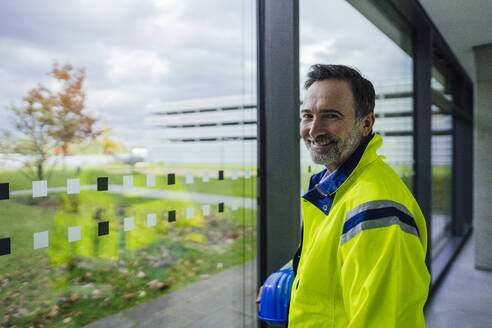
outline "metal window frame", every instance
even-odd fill
[[[426,220],[427,228],[427,246],[426,263],[431,273],[432,228],[431,219],[431,199],[432,195],[431,186],[431,139],[432,135],[431,126],[431,107],[432,103],[431,82],[431,73],[432,59],[431,54],[432,38],[430,27],[424,23],[414,29],[413,44],[413,70],[414,74],[413,78],[414,90],[414,138],[414,195],[419,205]]]
[[[434,290],[471,232],[473,209],[473,97],[473,83],[418,0],[373,0],[355,7],[378,27],[378,14],[374,9],[395,12],[409,24],[412,36],[414,99],[414,194],[427,220],[429,245],[426,262],[432,275],[431,294]],[[299,86],[299,0],[257,0],[257,56],[258,150],[258,165],[259,169],[258,188],[258,286],[262,283],[267,275],[289,259],[299,240],[299,217],[300,213],[299,198],[300,178],[298,126]],[[445,248],[435,259],[429,258],[432,250],[431,197],[432,169],[431,162],[431,106],[432,102],[431,77],[433,57],[439,55],[439,66],[453,76],[451,80],[454,98],[452,106],[453,116],[453,171],[452,175],[453,223],[453,234]],[[351,0],[353,5],[358,2]]]
[[[294,254],[298,246],[300,230],[300,196],[299,127],[298,123],[299,113],[299,5],[298,0],[257,0],[257,86],[258,158],[258,182],[257,191],[258,195],[257,240],[257,279],[258,287],[262,284],[269,274],[283,266]]]
[[[430,294],[432,295],[439,285],[452,262],[471,233],[471,223],[473,199],[472,192],[472,176],[473,140],[473,123],[471,119],[473,111],[472,97],[473,83],[442,36],[421,5],[417,0],[387,0],[393,2],[403,12],[416,31],[414,44],[417,48],[428,47],[430,42],[430,51],[428,60],[424,62],[414,62],[414,72],[431,70],[433,65],[437,67],[447,75],[454,98],[452,103],[453,121],[452,200],[453,204],[452,219],[452,234],[443,250],[433,259],[428,255],[427,264],[432,276]],[[432,178],[431,171],[417,172],[416,179],[422,188],[427,185],[431,188]],[[427,29],[430,40],[423,40],[421,36],[419,41],[418,35],[423,27]],[[428,222],[429,230],[428,235],[432,236],[431,207],[429,207]],[[424,201],[431,206],[431,190],[425,187],[430,192],[429,197]],[[428,254],[432,251],[432,240],[430,236],[429,241]],[[417,152],[421,152],[422,144],[416,142]],[[431,169],[431,158],[429,153],[427,166]],[[415,94],[415,102],[419,102],[419,95]],[[419,138],[417,130],[415,139]],[[428,83],[426,77],[423,83]],[[416,56],[423,55],[416,52]],[[418,67],[424,65],[429,67]],[[415,75],[414,79],[419,80]],[[420,44],[425,41],[425,45]]]

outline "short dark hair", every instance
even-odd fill
[[[374,112],[375,102],[375,93],[373,85],[370,81],[364,78],[357,69],[343,65],[316,64],[311,66],[307,76],[308,78],[304,86],[307,90],[314,82],[325,80],[334,80],[347,81],[351,87],[356,109],[356,117],[361,119],[371,112]]]

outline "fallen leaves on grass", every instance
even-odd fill
[[[153,280],[149,282],[148,281],[147,285],[149,289],[154,290],[162,290],[166,289],[170,287],[169,283],[161,282],[157,280]]]

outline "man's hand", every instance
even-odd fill
[[[260,309],[260,305],[262,294],[263,286],[261,286],[258,292],[257,299],[256,297],[257,310],[259,313]]]

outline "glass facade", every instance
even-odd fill
[[[342,0],[326,2],[322,1],[309,1],[300,3],[300,71],[301,84],[305,80],[309,66],[316,63],[329,64],[342,64],[355,67],[374,84],[376,95],[375,114],[376,118],[373,131],[383,136],[383,145],[379,150],[379,154],[386,156],[386,161],[400,176],[411,190],[413,177],[413,86],[411,48],[402,49],[404,41],[409,39],[408,31],[402,30],[396,31],[394,40],[390,38],[347,2]],[[314,173],[321,171],[323,166],[313,165],[309,154],[301,139],[301,191],[307,191],[310,176]],[[337,12],[336,16],[330,15],[330,19],[322,19],[328,12]],[[301,86],[301,100],[305,91]]]
[[[228,2],[156,1],[142,2],[84,2],[32,4],[25,2],[0,5],[2,85],[0,89],[2,117],[12,118],[2,122],[3,136],[0,151],[1,208],[0,213],[0,326],[5,327],[79,327],[101,319],[100,327],[118,319],[121,325],[138,322],[145,326],[181,327],[185,325],[241,327],[253,326],[255,321],[256,264],[256,116],[255,1]],[[108,317],[125,310],[125,316]]]
[[[471,170],[455,172],[457,167],[470,167],[469,156],[462,156],[463,152],[458,145],[469,144],[471,130],[457,129],[457,126],[470,126],[471,101],[465,103],[463,99],[471,99],[472,83],[455,59],[438,31],[424,22],[427,15],[416,6],[400,7],[389,1],[368,3],[356,1],[314,2],[300,2],[300,74],[302,83],[308,69],[313,63],[337,63],[351,65],[357,68],[374,83],[376,91],[375,123],[374,130],[383,136],[383,146],[380,151],[414,194],[427,218],[429,237],[427,264],[432,276],[432,289],[469,231],[468,221],[471,216]],[[313,166],[301,139],[301,171],[302,193],[307,190],[309,176],[324,168],[320,166]]]
[[[256,15],[266,14],[255,0],[230,1],[152,0],[141,2],[53,2],[35,5],[24,1],[0,4],[0,77],[0,115],[5,118],[0,127],[0,327],[77,327],[96,322],[99,326],[139,324],[143,326],[256,327],[257,258],[257,238],[285,242],[272,224],[266,233],[257,222],[257,203],[266,208],[281,201],[264,202],[267,196],[298,192],[298,188],[271,186],[258,200],[256,186],[266,182],[258,180],[258,146],[273,145],[271,133],[258,145],[256,54],[260,62],[264,54],[256,52]],[[299,70],[288,83],[300,83],[300,100],[304,95],[303,83],[310,65],[317,63],[346,64],[357,68],[376,86],[375,131],[384,137],[380,151],[418,199],[431,202],[427,214],[431,233],[429,266],[434,277],[441,274],[455,250],[444,251],[457,237],[456,231],[467,233],[463,220],[471,218],[471,196],[463,198],[468,203],[460,208],[469,218],[456,216],[456,180],[471,193],[470,182],[453,169],[466,166],[455,145],[472,136],[456,133],[456,106],[471,96],[472,87],[432,27],[432,46],[426,44],[414,22],[427,23],[417,9],[411,15],[389,1],[376,2],[299,0]],[[324,168],[314,164],[300,139],[301,192],[307,191],[310,176]],[[432,58],[430,101],[414,79],[426,70],[425,58]],[[418,130],[430,139],[430,152],[414,141]],[[282,152],[297,148],[297,138],[293,144],[282,139]],[[414,121],[431,124],[429,133],[415,125]],[[430,110],[430,122],[422,117],[422,108]],[[431,174],[428,180],[425,165],[416,166],[422,161],[430,165]],[[297,29],[286,38],[296,43]],[[262,218],[268,223],[291,218]]]
[[[431,149],[432,179],[432,252],[431,256],[434,257],[438,255],[452,235],[453,216],[452,209],[452,195],[453,191],[452,186],[453,160],[453,112],[452,103],[453,99],[449,89],[449,85],[443,75],[434,67],[431,81],[432,93],[431,121],[432,127]]]

